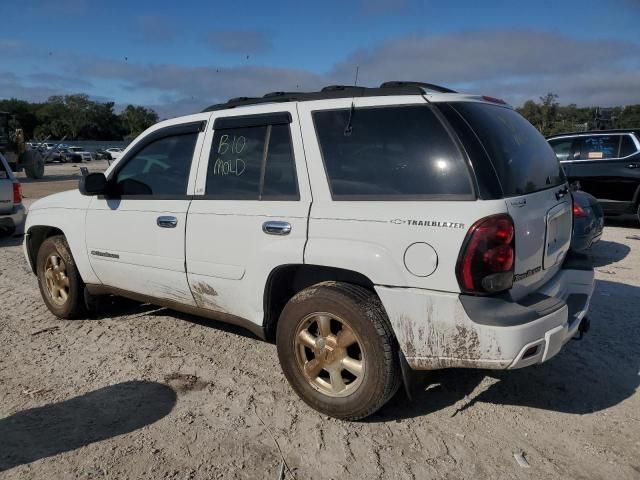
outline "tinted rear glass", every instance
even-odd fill
[[[521,195],[541,190],[564,183],[565,178],[554,151],[536,128],[514,110],[500,106],[471,102],[461,102],[451,104],[469,123],[479,137],[489,155],[502,187],[503,193],[506,197]]]
[[[457,147],[430,107],[426,105],[365,108],[355,108],[351,121],[351,133],[347,131],[350,114],[349,109],[314,112],[313,117],[333,198],[337,200],[398,199],[415,199],[460,196],[469,197],[473,194],[468,170]]]
[[[621,141],[619,157],[624,157],[628,156],[636,152],[636,147],[630,135],[624,135]]]
[[[618,135],[597,135],[590,137],[579,137],[578,142],[577,150],[579,150],[579,160],[589,160],[610,159],[618,157],[618,150],[621,137]]]

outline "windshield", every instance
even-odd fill
[[[517,112],[509,108],[476,102],[461,102],[451,104],[467,121],[479,137],[490,158],[499,180],[505,197],[522,195],[546,189],[564,183],[565,177],[554,151],[539,131]]]

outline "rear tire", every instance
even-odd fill
[[[28,150],[23,154],[21,163],[24,164],[24,170],[27,177],[33,179],[40,179],[44,177],[45,169],[45,165],[44,158],[39,152],[32,150]]]
[[[40,291],[44,301],[49,310],[57,317],[65,319],[76,319],[85,314],[84,285],[77,269],[68,244],[64,236],[60,235],[47,238],[42,244],[37,255],[37,274]]]
[[[332,417],[349,420],[357,420],[371,415],[383,406],[396,392],[400,384],[400,372],[397,354],[396,341],[381,302],[375,294],[360,286],[337,282],[323,282],[301,291],[288,302],[281,315],[277,326],[276,341],[279,359],[285,376],[296,393],[311,407]]]

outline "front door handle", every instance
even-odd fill
[[[172,216],[161,216],[157,218],[157,225],[162,228],[174,228],[177,226],[178,222],[177,218]]]
[[[292,228],[290,223],[282,221],[268,221],[263,223],[262,228],[263,232],[267,234],[274,235],[286,235],[290,233]]]
[[[629,164],[625,167],[631,169],[640,168],[640,163],[631,163],[633,164]]]

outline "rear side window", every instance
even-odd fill
[[[206,195],[216,199],[239,200],[299,200],[296,172],[290,133],[289,124],[280,124],[222,129],[216,130],[213,140],[208,167],[206,189]]]
[[[630,135],[623,135],[620,146],[620,152],[619,157],[625,157],[634,154],[637,150],[635,144],[632,139]]]
[[[610,159],[618,157],[618,150],[621,136],[617,135],[599,135],[590,137],[588,136],[578,138],[578,149],[580,153],[580,160],[589,160]]]
[[[505,197],[527,194],[562,184],[565,179],[557,158],[548,142],[525,118],[512,109],[494,105],[472,102],[462,102],[451,104],[469,123],[480,139],[489,155],[500,182]]]
[[[186,195],[189,173],[198,133],[185,134],[168,136],[151,142],[145,146],[131,158],[127,162],[117,173],[116,182],[120,195],[158,195],[163,196]]]
[[[474,198],[469,172],[459,151],[448,133],[429,107],[425,105],[366,108],[356,108],[351,116],[351,132],[348,131],[350,113],[349,109],[314,112],[313,117],[333,200],[406,199],[452,198],[457,197]]]

